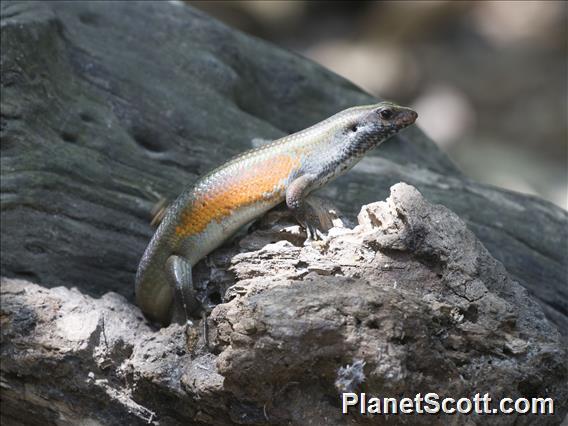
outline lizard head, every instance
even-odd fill
[[[377,104],[351,108],[345,111],[344,121],[342,120],[341,133],[346,136],[352,146],[364,150],[368,149],[381,143],[400,130],[409,126],[416,121],[418,114],[413,110],[409,108],[400,106],[390,102],[381,102]]]
[[[356,164],[368,151],[377,146],[401,130],[411,125],[416,121],[418,114],[412,109],[400,106],[390,102],[381,102],[373,105],[353,107],[342,111],[322,122],[301,132],[312,139],[313,144],[318,144],[318,148],[312,149],[309,158],[301,170],[302,174],[315,175],[318,187],[332,179],[343,174]]]

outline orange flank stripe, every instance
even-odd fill
[[[237,209],[243,207],[248,206],[260,201],[268,201],[279,195],[284,188],[280,182],[288,177],[293,169],[299,165],[301,158],[283,154],[261,162],[246,169],[240,170],[240,174],[231,176],[230,181],[225,182],[217,188],[213,188],[207,193],[196,193],[193,202],[183,211],[180,225],[176,227],[176,235],[182,238],[197,234],[203,231],[211,221],[215,220],[219,223]]]

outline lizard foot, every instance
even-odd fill
[[[337,216],[335,213],[334,209],[330,209],[330,203],[322,198],[313,195],[309,195],[304,201],[302,207],[294,212],[296,218],[302,227],[304,227],[307,235],[306,242],[321,240],[325,238],[327,233],[334,225],[333,221]]]
[[[303,228],[305,228],[307,235],[307,242],[324,238],[326,233],[333,225],[332,215],[324,206],[325,202],[320,198],[306,194],[316,178],[312,175],[303,175],[292,182],[286,192],[286,203],[296,219]]]

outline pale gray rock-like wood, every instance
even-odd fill
[[[568,404],[566,343],[550,321],[567,333],[568,218],[566,212],[542,200],[479,184],[464,177],[441,151],[415,127],[390,140],[347,175],[320,192],[354,220],[362,205],[387,197],[391,185],[402,180],[416,186],[425,198],[406,185],[396,186],[388,203],[366,205],[354,231],[334,227],[324,243],[304,246],[301,230],[276,210],[195,267],[200,293],[215,306],[208,320],[210,348],[204,347],[200,321],[186,335],[179,325],[158,330],[147,324],[133,302],[133,280],[139,258],[152,234],[151,209],[160,199],[171,200],[203,173],[254,144],[253,139],[270,139],[299,130],[347,107],[376,101],[353,85],[306,59],[235,31],[184,5],[170,2],[3,2],[1,6],[1,269],[2,279],[1,416],[5,424],[159,424],[304,423],[328,418],[330,424],[365,423],[357,414],[338,415],[337,392],[350,387],[370,393],[391,394],[427,389],[453,396],[490,388],[493,397],[554,396],[558,414],[538,420],[558,425]],[[494,424],[530,424],[534,417],[489,417]],[[359,379],[350,381],[346,372],[355,370]]]
[[[205,348],[201,322],[185,332],[179,324],[158,330],[147,325],[138,309],[123,296],[112,292],[96,298],[66,287],[46,288],[26,281],[4,278],[1,287],[1,323],[2,423],[31,425],[124,424],[140,425],[319,424],[339,425],[374,424],[432,424],[432,416],[362,416],[354,409],[347,415],[341,415],[338,394],[346,389],[378,396],[408,396],[427,391],[455,398],[488,392],[492,398],[553,397],[556,415],[536,417],[532,415],[483,416],[483,425],[559,425],[568,408],[568,354],[564,340],[526,290],[511,278],[501,263],[495,260],[459,217],[444,207],[430,204],[412,186],[397,184],[387,201],[364,206],[354,229],[334,227],[325,241],[304,245],[298,237],[298,230],[280,211],[269,214],[251,230],[211,256],[211,269],[201,268],[215,275],[229,287],[224,300],[213,309],[208,321],[209,348]],[[450,415],[434,418],[438,425],[469,425],[479,417]]]
[[[73,285],[96,297],[113,290],[132,300],[134,275],[139,258],[151,236],[150,210],[161,198],[172,200],[201,174],[251,146],[254,138],[271,139],[302,129],[346,107],[377,101],[350,83],[306,59],[233,30],[182,3],[170,2],[1,2],[1,60],[2,66],[1,167],[1,275],[23,278],[48,286]],[[482,185],[465,178],[433,143],[415,127],[392,139],[344,177],[321,192],[352,217],[362,205],[386,196],[391,185],[402,180],[416,186],[431,201],[445,205],[461,216],[488,249],[516,279],[541,301],[546,313],[565,333],[568,328],[568,235],[568,213],[542,200]]]

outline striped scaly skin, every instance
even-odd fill
[[[139,306],[148,317],[165,325],[172,321],[183,323],[202,308],[194,296],[191,267],[224,242],[240,228],[284,201],[302,226],[306,228],[309,239],[322,236],[313,220],[315,216],[310,205],[304,201],[306,195],[349,170],[371,149],[380,144],[397,132],[415,122],[417,115],[416,111],[388,102],[349,108],[313,126],[237,156],[197,181],[194,186],[186,189],[170,207],[143,255],[136,276],[136,299]]]

